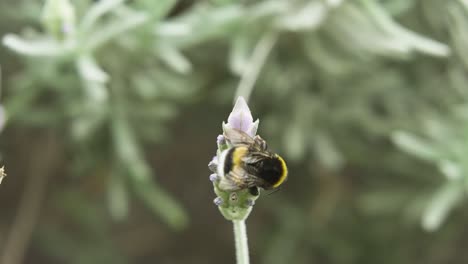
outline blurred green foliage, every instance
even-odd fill
[[[462,245],[466,245],[466,235],[461,231],[468,217],[466,210],[461,210],[468,185],[467,91],[468,49],[468,2],[463,0],[292,0],[236,1],[232,0],[200,1],[150,0],[132,1],[114,0],[86,1],[48,0],[46,4],[35,1],[5,1],[0,4],[0,25],[5,49],[0,52],[2,68],[9,75],[4,84],[7,125],[48,128],[67,132],[64,140],[71,151],[74,176],[91,175],[101,169],[105,171],[109,211],[115,220],[127,219],[131,197],[135,196],[170,226],[177,229],[188,225],[188,215],[181,203],[153,178],[154,171],[145,156],[145,145],[172,141],[167,125],[169,121],[184,122],[178,111],[186,105],[229,105],[236,94],[248,98],[255,117],[261,118],[260,134],[286,156],[291,168],[290,180],[284,192],[265,200],[265,212],[253,217],[267,227],[249,239],[262,245],[256,258],[266,263],[462,263],[468,261]],[[78,212],[98,210],[74,189],[56,194],[62,200],[58,206],[79,221],[79,229],[94,236],[88,240],[71,241],[65,232],[51,226],[44,227],[38,235],[48,256],[65,261],[74,247],[84,251],[73,263],[111,263],[133,261],[117,255],[107,237],[108,231],[96,212],[81,216]],[[213,120],[213,128],[218,128],[222,120]]]

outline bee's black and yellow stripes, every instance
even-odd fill
[[[266,152],[252,152],[252,150],[245,146],[237,146],[227,150],[222,161],[223,166],[222,167],[224,175],[230,174],[229,181],[235,186],[241,188],[257,186],[266,189],[273,189],[278,187],[287,179],[288,170],[285,162],[279,155]],[[232,172],[236,172],[233,175]],[[244,175],[241,178],[240,175]],[[237,175],[237,177],[232,177]]]
[[[248,147],[235,147],[230,149],[229,149],[226,155],[224,162],[224,173],[227,174],[236,167],[238,166],[242,166],[242,158],[246,155],[248,151]]]
[[[279,156],[275,154],[267,158],[264,158],[260,163],[257,168],[257,176],[265,181],[267,186],[260,186],[266,189],[271,189],[275,188],[279,186],[286,180],[287,174],[287,168],[285,163],[283,159]]]

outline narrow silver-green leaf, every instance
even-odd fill
[[[56,57],[64,55],[71,50],[71,47],[67,47],[60,43],[54,39],[50,38],[45,38],[30,40],[25,39],[17,35],[13,34],[8,34],[3,37],[2,41],[4,45],[14,51],[23,55],[29,56],[44,57]]]
[[[435,194],[429,203],[423,215],[422,220],[422,225],[425,229],[429,231],[433,231],[437,230],[447,217],[450,211],[454,208],[464,195],[464,186],[458,181],[449,181]]]
[[[397,131],[392,134],[392,139],[395,144],[405,151],[418,157],[429,161],[433,161],[437,159],[439,155],[436,149],[435,149],[426,142],[419,138],[406,132],[402,131]]]
[[[92,7],[85,14],[81,22],[80,26],[80,30],[81,30],[83,34],[92,29],[95,25],[98,19],[107,13],[118,7],[125,2],[123,1],[125,0],[102,0],[94,3]]]

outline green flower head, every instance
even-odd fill
[[[221,175],[218,172],[218,167],[224,164],[219,164],[221,155],[226,151],[233,147],[224,137],[222,134],[217,137],[217,145],[218,147],[217,154],[208,165],[208,166],[213,173],[210,175],[209,179],[213,182],[214,190],[217,196],[214,200],[214,202],[218,207],[223,216],[228,220],[243,220],[247,218],[251,211],[256,199],[258,198],[258,188],[253,191],[250,189],[244,189],[232,191],[222,189],[219,184]],[[243,97],[239,97],[236,102],[231,113],[229,115],[227,123],[223,122],[222,126],[224,131],[228,129],[236,129],[244,132],[253,138],[256,134],[259,122],[258,118],[254,123],[249,107]]]

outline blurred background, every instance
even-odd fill
[[[247,222],[252,263],[276,264],[343,263],[468,263],[468,241],[466,195],[468,184],[468,0],[261,0],[206,0],[202,1],[150,0],[48,0],[44,1],[2,0],[0,4],[0,62],[2,78],[0,106],[0,165],[5,165],[7,176],[0,186],[0,264],[32,263],[162,263],[235,263],[232,225],[222,217],[212,202],[215,197],[207,166],[216,151],[216,139],[236,97],[241,95],[248,99],[253,116],[260,119],[259,133],[273,149],[284,157],[290,168],[289,179],[280,191],[260,197]]]

